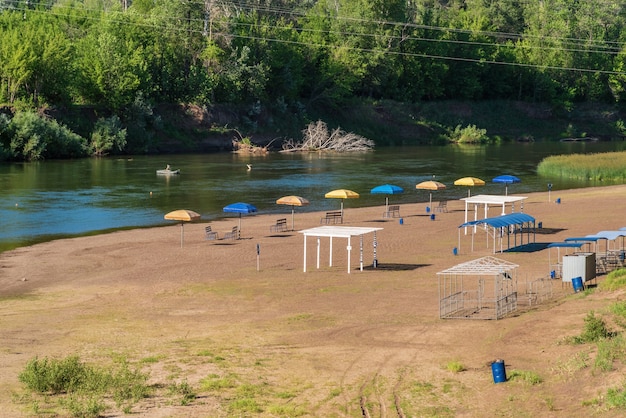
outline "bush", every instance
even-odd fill
[[[474,125],[469,125],[465,128],[461,128],[461,125],[457,125],[454,130],[450,131],[446,138],[451,142],[458,143],[466,143],[483,144],[488,142],[489,138],[486,134],[487,130],[478,128]]]
[[[30,389],[36,392],[53,394],[73,392],[83,385],[87,375],[90,374],[89,368],[80,362],[78,356],[70,356],[61,360],[49,359],[45,358],[41,360],[36,357],[28,362],[24,370],[19,376],[19,380],[23,383]]]
[[[601,341],[601,340],[612,337],[615,335],[607,329],[605,321],[602,318],[596,317],[593,311],[589,312],[584,320],[585,324],[583,332],[578,336],[573,337],[570,341],[574,344],[581,344]]]
[[[109,118],[100,118],[97,122],[91,136],[91,151],[93,155],[102,156],[107,154],[112,150],[122,151],[126,145],[126,129],[122,129],[120,119],[115,115]]]
[[[46,158],[73,158],[84,157],[88,155],[88,150],[85,139],[71,131],[54,120],[45,119],[32,112],[26,111],[16,113],[9,124],[8,129],[10,137],[10,152],[14,158],[30,161],[34,161]]]

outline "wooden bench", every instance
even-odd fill
[[[286,218],[282,218],[277,220],[275,224],[270,226],[270,232],[284,232],[288,231],[287,223],[287,219]]]
[[[438,205],[434,208],[434,212],[443,212],[447,213],[448,212],[447,205],[447,201],[439,201]]]
[[[391,205],[386,209],[388,210],[383,213],[383,218],[399,218],[400,216],[399,209],[399,205]]]
[[[238,226],[234,226],[231,231],[227,232],[224,236],[223,239],[239,239],[239,231]]]
[[[320,223],[327,224],[331,224],[343,223],[343,215],[341,211],[334,211],[330,212],[326,212],[325,217],[321,218]]]
[[[207,226],[205,229],[205,240],[215,240],[219,239],[219,237],[218,232],[212,230],[211,226]]]

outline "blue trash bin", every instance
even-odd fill
[[[506,373],[504,360],[497,360],[491,363],[492,372],[494,383],[499,383],[506,382],[507,378],[506,377]]]
[[[579,292],[583,290],[583,284],[582,277],[576,277],[572,279],[572,285],[575,292]]]
[[[556,201],[557,204],[560,204],[561,202],[561,198],[557,198]]]
[[[454,247],[453,250],[453,255],[456,256],[458,255],[458,251],[457,247]]]
[[[399,218],[399,224],[402,225],[403,225],[403,218]]]
[[[430,213],[431,208],[429,207],[431,206],[426,206],[426,213]]]
[[[435,219],[435,214],[434,213],[430,215],[430,219],[434,221]]]

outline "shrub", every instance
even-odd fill
[[[584,320],[585,324],[583,332],[578,336],[576,336],[571,339],[571,343],[576,344],[581,344],[600,341],[604,339],[613,337],[615,335],[607,329],[605,321],[601,317],[596,317],[593,311],[589,312]]]
[[[112,150],[122,151],[126,145],[126,129],[122,129],[120,119],[115,115],[109,118],[100,118],[97,122],[91,136],[91,150],[94,155],[101,156],[108,154]]]
[[[482,144],[488,142],[489,138],[486,134],[487,130],[478,128],[474,125],[469,125],[465,128],[461,128],[461,125],[457,125],[454,130],[450,131],[447,137],[450,142],[461,143],[469,143]]]
[[[32,161],[48,158],[75,158],[87,156],[88,152],[85,139],[54,120],[45,119],[32,112],[26,111],[16,113],[9,125],[10,137],[10,150],[14,158]]]

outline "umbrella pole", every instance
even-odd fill
[[[388,212],[388,197],[386,196],[385,200],[386,199],[385,213],[386,212]]]
[[[341,216],[343,219],[343,198],[341,201]]]
[[[184,236],[184,223],[185,222],[181,221],[181,248],[183,248]]]
[[[241,220],[242,216],[240,212],[239,217],[238,234],[237,240],[238,239],[240,239],[241,231]]]
[[[430,192],[429,197],[430,195],[429,202],[429,209],[432,210],[432,192]]]
[[[292,204],[292,231],[296,230],[294,228],[294,207]]]

